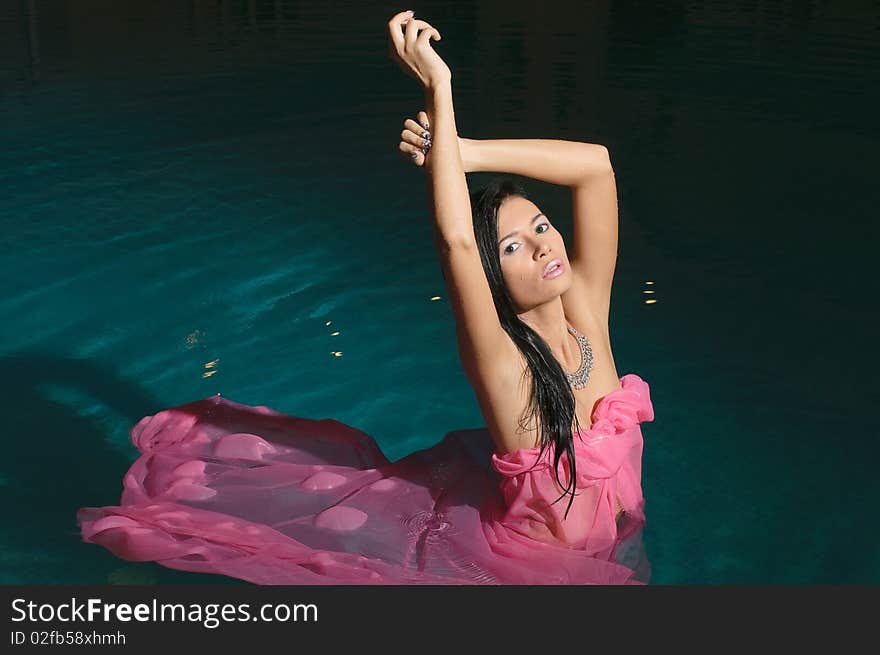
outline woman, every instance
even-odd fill
[[[399,148],[427,171],[437,245],[456,320],[459,354],[486,421],[487,429],[451,432],[442,442],[390,464],[371,436],[336,421],[300,418],[214,396],[143,418],[132,430],[132,440],[142,454],[126,474],[120,506],[80,509],[78,519],[84,540],[102,545],[126,560],[153,560],[171,568],[223,574],[263,584],[646,584],[651,570],[640,537],[645,518],[641,486],[642,422],[654,420],[648,385],[635,374],[616,376],[607,325],[617,245],[616,187],[607,149],[597,145],[545,140],[477,141],[457,138],[449,69],[428,42],[441,36],[432,26],[403,11],[388,21],[390,54],[424,88],[427,107],[417,122],[407,119]],[[572,187],[575,218],[573,258],[568,257],[561,234],[518,186],[503,178],[469,197],[464,172],[499,170],[503,165],[510,172]]]

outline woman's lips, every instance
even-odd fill
[[[559,261],[557,266],[543,276],[544,279],[552,279],[561,275],[564,271],[564,265]]]

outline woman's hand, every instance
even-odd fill
[[[441,83],[451,81],[451,72],[446,64],[430,45],[430,39],[441,40],[441,34],[427,22],[415,19],[411,12],[401,12],[392,17],[388,24],[389,46],[389,54],[405,73],[418,81],[424,89]]]
[[[409,118],[404,120],[404,128],[401,134],[401,140],[399,144],[399,150],[411,160],[414,165],[424,167],[430,156],[430,150],[432,143],[432,136],[430,130],[430,121],[425,110],[417,113],[417,120]],[[457,137],[460,154],[467,173],[464,148],[466,139]]]

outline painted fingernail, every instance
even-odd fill
[[[426,130],[429,129],[429,125],[427,121],[425,121],[422,125]]]
[[[429,131],[426,131],[421,135],[425,138],[430,138],[431,136]]]
[[[410,155],[412,159],[416,159],[418,154],[417,152],[413,151]]]

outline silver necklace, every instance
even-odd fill
[[[586,385],[593,367],[593,353],[587,337],[576,330],[569,324],[567,324],[568,330],[577,340],[580,348],[581,358],[581,364],[577,371],[570,374],[566,372],[566,376],[571,386],[577,389],[581,389]]]

